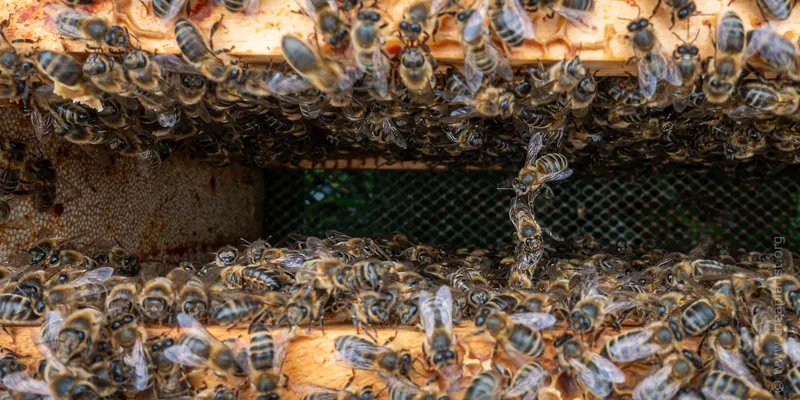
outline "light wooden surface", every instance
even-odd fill
[[[523,47],[513,49],[511,59],[514,64],[559,61],[580,51],[581,59],[591,68],[599,68],[603,74],[621,75],[624,71],[635,72],[634,64],[623,65],[633,54],[625,37],[627,22],[621,19],[635,19],[640,12],[643,17],[650,17],[657,0],[596,0],[595,15],[598,32],[589,34],[567,25],[562,36],[556,35],[562,20],[558,17],[544,22],[544,11],[532,15],[536,28],[537,40],[528,40]],[[231,53],[247,61],[267,62],[281,57],[280,41],[283,34],[293,33],[305,38],[313,32],[313,22],[298,11],[299,7],[293,0],[261,0],[260,11],[252,17],[241,14],[231,14],[221,5],[215,6],[213,0],[199,0],[194,2],[192,19],[207,32],[223,13],[225,29],[220,30],[214,40],[217,48],[234,48]],[[40,39],[35,45],[40,49],[62,50],[62,42],[48,26],[52,26],[43,8],[50,1],[0,0],[0,18],[14,17],[8,32],[10,38]],[[160,52],[177,52],[171,27],[165,27],[149,12],[149,1],[127,0],[115,0],[130,3],[129,15],[142,28],[164,33],[160,39],[142,38],[142,48]],[[689,35],[693,38],[700,29],[697,43],[702,57],[714,55],[711,40],[715,15],[730,0],[694,0],[701,15],[691,18]],[[447,63],[464,63],[453,18],[443,17],[441,30],[434,43],[430,43],[436,58]],[[664,0],[658,13],[651,19],[666,50],[670,54],[679,41],[670,31],[670,9]],[[730,7],[741,15],[747,28],[754,28],[764,22],[754,0],[732,0]],[[389,13],[390,20],[387,35],[394,31],[409,0],[379,0],[379,7]],[[776,30],[794,41],[800,33],[800,12],[796,8],[788,20],[773,23]],[[113,8],[111,0],[95,0],[98,4],[86,9],[111,17]],[[397,54],[402,48],[393,33],[385,46],[389,54]],[[65,45],[71,52],[86,52],[84,43],[66,40]],[[672,31],[685,38],[687,33],[687,23],[677,22]]]
[[[351,325],[326,326],[324,334],[317,329],[309,332],[304,330],[290,346],[283,370],[289,377],[289,387],[281,398],[288,399],[298,399],[303,395],[292,390],[292,386],[305,383],[311,383],[332,388],[342,388],[352,376],[351,370],[335,364],[332,360],[334,339],[342,335],[357,333]],[[488,360],[495,342],[487,334],[472,336],[476,330],[472,323],[462,323],[461,327],[454,327],[460,345],[459,360],[465,363],[464,376],[471,376],[492,365]],[[34,346],[31,332],[39,327],[8,327],[14,337],[15,344],[10,343],[8,335],[0,334],[0,346],[15,350],[24,357],[22,361],[28,365],[29,370],[34,370],[40,357]],[[421,348],[423,337],[422,332],[409,328],[399,328],[391,345],[397,348],[409,350],[414,357],[418,357],[414,368],[424,373]],[[543,332],[546,343],[545,354],[536,360],[546,368],[555,370],[557,366],[552,340],[563,332],[558,329]],[[357,389],[370,384],[379,392],[385,386],[378,377],[368,371],[356,371],[352,388]],[[246,328],[228,328],[210,327],[209,331],[219,339],[236,338],[249,342]],[[625,391],[631,390],[651,368],[652,367],[623,368],[629,380],[618,389]],[[211,388],[221,381],[210,373],[193,378],[194,387],[202,387],[204,382]],[[176,337],[180,334],[178,329],[152,328],[147,330],[151,336],[167,333]],[[499,350],[497,362],[506,367],[515,370],[517,366]],[[378,341],[382,343],[395,334],[395,329],[378,329]],[[598,342],[594,350],[598,353],[602,344],[612,336],[614,332],[607,332]],[[241,400],[255,398],[248,389],[243,389]],[[243,380],[225,378],[226,384],[244,384]],[[562,399],[573,399],[578,393],[562,393]],[[426,379],[412,373],[412,377],[423,385]],[[687,340],[686,348],[696,348],[696,341]],[[461,394],[453,394],[452,399],[459,399]],[[465,357],[466,348],[469,348],[470,354]],[[469,382],[467,377],[461,389]],[[387,396],[385,391],[381,398]]]
[[[418,161],[391,162],[381,157],[368,157],[364,158],[342,159],[332,159],[321,161],[304,160],[299,162],[299,169],[347,169],[354,170],[369,169],[392,170],[449,170],[451,167]],[[494,166],[472,166],[468,165],[463,167],[459,167],[460,170],[503,170],[502,168]],[[294,169],[298,167],[293,165],[285,164],[273,166],[276,168],[283,168]]]

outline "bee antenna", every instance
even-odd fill
[[[674,36],[678,38],[683,44],[687,44],[687,42],[681,37],[676,33],[675,32],[671,32]]]

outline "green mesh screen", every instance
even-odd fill
[[[797,170],[783,172],[780,176],[751,179],[714,174],[676,172],[638,176],[629,175],[611,178],[575,177],[552,184],[553,198],[538,197],[534,211],[538,221],[556,234],[565,238],[584,233],[590,233],[604,244],[623,239],[636,246],[646,245],[685,249],[706,235],[731,248],[764,249],[771,247],[774,237],[784,237],[789,245],[800,245],[800,181]],[[513,192],[497,188],[507,186],[513,172],[459,171],[284,170],[266,172],[265,233],[279,239],[292,232],[321,236],[332,229],[354,236],[382,237],[390,232],[401,232],[424,242],[452,246],[504,244],[511,242],[512,228],[507,212]]]

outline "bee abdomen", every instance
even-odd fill
[[[500,10],[495,12],[491,15],[492,23],[497,31],[498,36],[509,45],[513,47],[517,47],[522,45],[524,41],[521,22],[520,22],[515,18],[510,18],[506,13],[511,12],[509,11]]]
[[[550,153],[541,157],[536,161],[537,167],[540,171],[546,174],[554,173],[559,172],[567,167],[568,162],[565,156],[561,154],[557,153]]]
[[[27,321],[31,321],[37,319],[37,315],[33,311],[31,300],[27,297],[15,294],[7,293],[2,293],[0,296],[0,321],[16,322]]]
[[[716,314],[707,302],[697,301],[686,309],[681,316],[681,322],[684,328],[685,333],[690,336],[696,336],[707,330],[716,318]]]
[[[766,14],[773,19],[782,20],[788,19],[791,13],[793,6],[793,2],[789,0],[757,0],[760,9]]]
[[[527,326],[518,324],[514,328],[509,338],[510,341],[519,352],[530,357],[537,357],[543,354],[544,346],[541,334]]]

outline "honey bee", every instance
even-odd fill
[[[542,235],[542,229],[535,219],[530,202],[526,202],[522,197],[514,197],[511,201],[511,206],[509,212],[509,216],[515,227],[517,242],[522,245],[526,252],[531,252],[538,251],[543,246],[544,242]]]
[[[514,47],[522,46],[525,39],[535,39],[535,33],[534,26],[530,17],[526,13],[519,0],[488,0],[488,12],[491,25],[493,29],[501,39],[504,45]]]
[[[478,92],[483,80],[484,76],[488,76],[488,80],[492,81],[496,71],[506,80],[512,80],[512,75],[510,65],[504,55],[489,39],[490,33],[485,21],[486,13],[486,7],[478,9],[466,8],[459,12],[457,16],[457,21],[461,29],[461,44],[465,57],[464,68],[467,87],[473,92]]]
[[[46,290],[43,298],[48,310],[55,310],[64,311],[68,308],[80,304],[75,304],[76,300],[80,300],[107,292],[108,288],[104,283],[111,277],[114,271],[111,267],[102,267],[87,272],[83,272],[77,278],[64,282],[57,282]]]
[[[183,56],[186,61],[198,69],[209,81],[220,83],[227,79],[233,70],[225,65],[221,59],[211,51],[208,44],[197,26],[186,18],[179,18],[176,22],[174,29],[174,35]]]
[[[7,293],[0,293],[0,325],[6,326],[21,325],[28,325],[37,323],[41,320],[42,314],[46,311],[46,307],[42,299],[37,297],[31,297],[21,294]]]
[[[129,39],[127,30],[117,25],[111,25],[102,17],[92,15],[86,11],[57,4],[51,4],[45,7],[45,11],[53,18],[55,29],[59,34],[69,38],[88,41],[89,48],[100,49],[104,43],[111,47],[121,48],[125,48],[129,46]]]
[[[597,84],[595,76],[592,74],[587,72],[582,79],[581,78],[576,87],[571,91],[568,105],[571,112],[576,118],[581,118],[586,116],[593,101],[597,94]]]
[[[389,84],[388,79],[390,67],[382,47],[384,40],[382,36],[382,30],[389,24],[385,23],[381,24],[382,15],[379,9],[375,5],[371,7],[363,8],[358,11],[356,21],[351,32],[351,41],[355,49],[356,64],[363,73],[369,75],[371,82],[370,86],[375,92],[378,98],[385,99],[389,94]]]
[[[69,363],[79,359],[88,362],[93,350],[93,347],[98,340],[105,321],[103,313],[94,309],[82,309],[72,313],[64,319],[56,334],[55,340],[58,344],[55,348],[55,354],[62,363]],[[49,340],[46,336],[44,340]]]
[[[128,79],[132,83],[137,87],[149,91],[153,91],[157,96],[163,93],[161,86],[165,86],[162,75],[162,67],[155,60],[151,53],[138,49],[134,49],[126,54],[123,60],[123,68]]]
[[[773,30],[769,24],[764,24],[756,29],[749,31],[746,36],[747,44],[746,52],[744,57],[746,61],[758,55],[761,60],[765,62],[767,66],[779,74],[779,77],[785,74],[792,81],[800,80],[800,60],[798,51],[792,42]]]
[[[501,398],[501,395],[504,390],[504,385],[505,377],[496,371],[492,370],[488,370],[475,375],[470,382],[462,398],[465,400],[473,400],[497,398]]]
[[[315,22],[315,27],[320,31],[329,45],[333,48],[340,51],[348,48],[350,44],[350,33],[349,28],[339,16],[338,6],[335,0],[300,0],[296,0],[302,11]]]
[[[529,362],[519,367],[509,383],[508,390],[504,393],[503,398],[517,398],[528,399],[532,396],[536,396],[544,386],[548,385],[551,378],[549,372],[542,367],[538,362]]]
[[[569,322],[574,331],[580,333],[598,333],[603,331],[607,325],[611,325],[614,329],[619,330],[619,325],[624,318],[625,314],[641,303],[636,300],[625,298],[610,298],[596,291],[591,286],[584,291],[584,295],[580,301],[574,304],[569,314]]]
[[[19,185],[21,177],[25,167],[27,155],[26,150],[26,143],[14,140],[6,140],[0,143],[0,194],[10,194],[16,190]]]
[[[353,324],[357,329],[357,333],[362,326],[370,327],[374,329],[373,324],[382,324],[387,323],[391,315],[392,308],[391,297],[378,292],[368,291],[358,293],[357,298],[351,309]],[[365,333],[370,334],[365,329]]]
[[[609,396],[613,392],[615,383],[625,383],[625,375],[619,368],[607,359],[588,350],[583,342],[566,333],[555,340],[554,345],[558,353],[557,357],[559,368],[565,371],[576,380],[579,385],[596,396],[602,398]]]
[[[79,368],[67,368],[49,351],[45,357],[47,367],[44,372],[45,377],[44,381],[33,379],[24,371],[11,374],[3,378],[3,384],[10,390],[21,395],[25,399],[47,399],[64,400],[80,398],[85,399],[101,399],[98,389],[92,382],[93,378],[86,370]]]
[[[211,304],[210,321],[224,327],[231,327],[235,325],[250,322],[257,319],[265,313],[270,314],[272,309],[282,309],[286,303],[286,299],[282,293],[267,293],[260,295],[254,295],[233,292],[235,293],[225,293],[211,298]]]
[[[260,6],[260,0],[222,0],[227,10],[233,13],[242,12],[249,16],[253,16],[259,12]]]
[[[688,336],[699,336],[709,330],[715,330],[719,327],[729,324],[734,312],[734,308],[727,296],[723,294],[715,294],[711,299],[707,298],[698,299],[686,306],[683,310],[680,316],[680,320],[684,333]]]
[[[409,93],[418,98],[423,102],[434,93],[432,92],[436,87],[436,79],[434,72],[438,65],[429,48],[424,41],[420,42],[414,42],[409,40],[404,42],[404,47],[400,54],[400,64],[398,69],[398,73],[402,81]]]
[[[186,0],[152,0],[151,5],[152,11],[155,16],[159,18],[164,26],[168,25],[178,16],[180,12],[190,5]]]
[[[725,397],[733,399],[747,399],[764,400],[773,398],[772,394],[758,386],[754,386],[753,383],[749,383],[740,377],[723,371],[710,371],[702,376],[701,391],[706,398],[716,398]]]
[[[154,337],[147,340],[147,344],[154,369],[156,394],[160,398],[171,398],[183,396],[190,396],[193,392],[192,387],[180,365],[172,362],[165,354],[166,349],[172,347],[175,343],[174,339],[166,335]]]
[[[488,315],[493,312],[501,312],[510,314],[514,311],[523,299],[521,295],[516,292],[508,292],[495,295],[490,298],[482,305],[476,314],[475,323],[476,327],[482,327],[485,323]]]
[[[179,325],[183,331],[177,343],[164,351],[165,356],[171,361],[181,365],[203,369],[210,369],[216,374],[223,376],[247,376],[249,369],[245,350],[240,348],[241,342],[232,342],[230,346],[220,341],[213,336],[198,322],[186,314],[179,313],[177,318]]]
[[[304,322],[308,320],[310,326],[312,322],[318,320],[322,327],[322,319],[324,315],[324,306],[330,297],[330,291],[323,289],[315,289],[313,284],[304,284],[298,288],[291,296],[286,306],[284,314],[279,320],[279,323],[287,322],[291,328],[292,338],[296,336],[297,327]]]
[[[540,7],[549,9],[551,11],[546,18],[552,18],[556,13],[574,26],[585,32],[590,33],[595,32],[599,29],[593,21],[594,0],[523,0],[522,3],[526,11],[533,12],[538,12]]]
[[[293,385],[292,390],[297,393],[304,393],[300,400],[368,400],[377,398],[377,394],[373,392],[371,386],[365,386],[360,392],[356,392],[347,389],[352,382],[352,379],[340,390],[328,388],[311,384],[307,384]]]
[[[572,170],[567,167],[568,163],[566,157],[558,153],[549,153],[541,157],[537,157],[542,148],[542,135],[537,133],[533,135],[529,141],[525,164],[518,174],[512,185],[518,196],[535,196],[542,187],[548,182],[556,181],[566,179],[572,174]]]
[[[314,87],[329,96],[332,105],[337,107],[346,105],[350,103],[350,98],[349,94],[355,81],[359,75],[357,69],[346,68],[337,62],[326,58],[315,51],[300,39],[290,35],[284,35],[282,39],[282,46],[283,54],[286,60],[298,74]],[[289,78],[283,80],[279,86],[288,87],[293,87],[295,92],[303,88],[304,82]]]
[[[681,339],[682,335],[677,325],[673,322],[654,322],[645,328],[633,329],[620,334],[608,340],[599,354],[617,363],[629,363],[646,359],[651,356],[657,354],[667,354],[672,352],[677,348],[677,344]]]
[[[239,389],[232,389],[222,384],[220,384],[212,388],[208,388],[204,390],[197,394],[196,399],[199,400],[237,400],[239,397]]]
[[[82,80],[83,76],[82,69],[82,64],[67,54],[44,50],[35,52],[34,60],[40,71],[57,84],[63,85],[69,88],[80,89],[82,86]]]
[[[447,120],[459,120],[468,119],[473,116],[496,117],[510,118],[515,113],[515,99],[513,93],[497,87],[485,87],[476,93],[471,93],[467,95],[458,95],[451,99],[453,103],[466,105],[466,107],[458,108],[454,110],[448,115]]]
[[[449,4],[448,0],[416,0],[404,8],[403,16],[398,26],[401,35],[406,37],[411,42],[419,41],[423,33],[435,37],[439,26],[439,17]]]
[[[270,330],[263,324],[255,323],[249,327],[250,345],[249,365],[251,370],[251,381],[260,399],[279,399],[278,390],[286,385],[288,377],[281,373],[282,367],[289,344],[289,334],[284,330],[274,332]]]
[[[408,377],[409,372],[412,368],[412,357],[410,353],[404,350],[395,350],[386,346],[393,338],[382,346],[358,336],[352,335],[344,335],[336,338],[334,342],[335,353],[333,357],[334,362],[348,368],[375,371],[381,372],[388,375],[392,375]]]
[[[509,315],[495,310],[486,317],[485,329],[508,354],[517,360],[524,362],[542,355],[544,350],[544,341],[539,331],[550,327],[554,324],[556,319],[552,315],[544,313],[517,313]]]
[[[701,65],[698,48],[692,44],[697,39],[697,35],[690,43],[675,35],[683,42],[676,47],[673,53],[672,62],[676,67],[681,77],[681,85],[673,85],[669,95],[671,97],[673,107],[676,111],[681,112],[685,110],[690,104],[690,98],[694,91],[697,80],[701,71]]]
[[[57,193],[57,178],[56,171],[50,160],[42,159],[40,160],[29,160],[26,164],[25,172],[34,183],[34,190],[37,194],[34,200],[34,205],[38,211],[45,211],[49,209],[55,204]]]
[[[796,2],[781,0],[757,0],[756,2],[764,19],[781,20],[785,20],[789,18]]]
[[[695,371],[701,366],[697,365],[696,359],[688,358],[681,353],[673,353],[666,357],[662,367],[649,375],[638,384],[634,389],[633,398],[637,400],[665,400],[675,398],[679,391],[695,377]]]
[[[671,23],[670,30],[674,26],[676,17],[679,21],[683,21],[696,14],[697,8],[693,0],[667,0],[666,3],[671,10]],[[650,18],[656,14],[661,5],[662,1],[659,0],[656,5]]]
[[[653,25],[646,19],[641,18],[628,24],[628,31],[632,36],[631,40],[638,71],[638,81],[639,89],[643,96],[648,99],[652,98],[655,93],[659,81],[665,81],[674,86],[682,85],[682,78],[678,69],[670,62],[671,58],[666,53],[656,35]]]
[[[717,18],[715,49],[714,58],[708,63],[706,72],[703,78],[703,89],[707,101],[713,104],[725,103],[733,93],[743,69],[743,60],[746,43],[745,29],[741,19],[733,10],[723,10]]]
[[[111,289],[107,297],[106,296],[105,308],[108,315],[113,316],[119,313],[133,313],[135,310],[139,288],[136,283],[131,281],[132,282],[119,282]]]
[[[435,387],[431,387],[421,388],[412,381],[405,379],[401,379],[391,376],[381,375],[387,383],[390,400],[450,400],[449,395]]]
[[[162,277],[157,277],[147,281],[143,286],[141,291],[137,296],[135,307],[137,311],[143,318],[146,323],[159,323],[165,321],[170,325],[173,321],[176,305],[174,289],[174,283],[169,279]]]
[[[6,376],[18,372],[23,372],[26,368],[25,364],[19,361],[20,356],[15,352],[9,349],[1,349],[0,354],[2,354],[2,358],[0,358],[0,380]]]
[[[427,291],[421,291],[419,298],[419,307],[425,338],[423,345],[423,351],[426,355],[426,361],[430,367],[434,367],[445,380],[450,382],[458,378],[460,366],[458,358],[456,337],[452,330],[453,299],[448,286],[443,286],[438,289],[434,297],[430,297]]]

